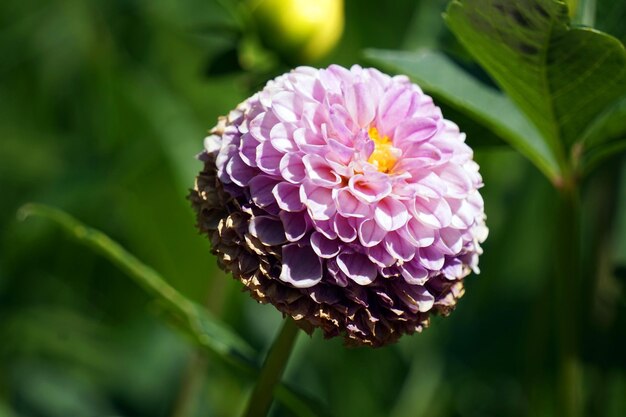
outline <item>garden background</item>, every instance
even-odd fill
[[[277,57],[259,47],[254,26],[241,27],[232,11],[242,6],[230,1],[61,0],[51,1],[24,0],[0,2],[0,387],[0,417],[135,416],[233,416],[241,413],[254,380],[215,358],[203,356],[162,314],[163,307],[109,261],[68,237],[52,223],[38,219],[20,222],[15,215],[22,204],[34,201],[58,207],[106,233],[160,273],[185,296],[205,305],[259,352],[266,351],[282,320],[275,308],[259,305],[241,291],[241,286],[218,269],[206,239],[198,234],[186,195],[201,164],[194,158],[209,127],[268,79],[301,62],[297,56]],[[466,278],[466,294],[450,318],[435,318],[429,329],[382,349],[345,349],[339,341],[301,335],[283,379],[318,402],[320,413],[336,416],[549,416],[554,406],[556,356],[552,303],[555,240],[552,235],[557,203],[551,183],[527,160],[502,140],[461,118],[457,122],[467,131],[486,186],[482,189],[490,233],[480,260],[481,274]],[[626,413],[626,165],[620,156],[605,160],[582,184],[586,301],[581,350],[585,404],[581,415],[623,417]],[[345,29],[336,50],[313,65],[375,65],[372,49],[416,51],[427,48],[441,52],[491,90],[498,89],[447,28],[441,16],[447,0],[399,0],[384,4],[371,0],[345,0]],[[597,1],[594,26],[626,41],[626,1]],[[278,403],[273,416],[293,415],[289,408]],[[444,114],[454,120],[455,109],[444,106]]]

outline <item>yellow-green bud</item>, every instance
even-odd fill
[[[262,42],[285,59],[293,63],[308,63],[318,60],[328,54],[337,43],[343,31],[344,23],[344,5],[343,0],[252,0],[251,5],[252,14],[257,25]]]

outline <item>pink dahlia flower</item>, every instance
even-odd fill
[[[464,142],[465,136],[454,123],[444,119],[432,100],[404,76],[391,77],[376,70],[332,65],[325,70],[301,67],[275,79],[225,117],[205,140],[205,151],[199,156],[205,165],[190,196],[197,211],[199,228],[210,236],[221,266],[238,278],[258,301],[272,303],[308,331],[319,326],[327,337],[343,335],[349,344],[379,346],[396,340],[400,335],[422,330],[432,312],[448,314],[463,293],[463,278],[473,270],[478,273],[478,256],[487,233],[480,189],[483,183],[471,150]]]

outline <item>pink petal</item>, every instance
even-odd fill
[[[359,226],[359,240],[363,246],[367,247],[371,247],[375,246],[381,242],[384,238],[386,234],[386,231],[379,227],[376,222],[372,219],[365,219]]]
[[[469,191],[473,189],[473,185],[466,171],[460,166],[452,164],[446,164],[445,168],[440,170],[438,174],[442,180],[446,182],[447,186],[447,195],[453,198],[465,198]]]
[[[345,217],[352,217],[361,218],[369,215],[370,211],[369,206],[357,199],[348,189],[344,188],[339,190],[338,190],[334,199],[337,206],[337,211]]]
[[[348,185],[351,193],[365,203],[373,203],[379,201],[387,196],[391,192],[392,186],[384,177],[367,177],[362,174],[357,174],[350,178]]]
[[[436,121],[427,117],[418,117],[405,120],[396,127],[394,135],[394,144],[404,150],[406,147],[413,146],[431,138],[437,133],[438,127]]]
[[[341,183],[341,178],[334,172],[325,159],[318,155],[311,154],[313,155],[305,155],[302,159],[303,164],[304,164],[307,177],[313,184],[329,187]]]
[[[296,122],[300,119],[298,114],[301,114],[302,104],[301,100],[294,92],[286,91],[280,91],[272,96],[272,105],[271,107],[274,113],[281,122]]]
[[[411,218],[407,223],[403,229],[406,233],[406,238],[417,247],[426,247],[432,245],[435,239],[435,230],[421,223],[414,218]]]
[[[463,245],[463,235],[464,231],[459,230],[451,228],[445,228],[439,230],[440,242],[447,255],[454,255],[458,254],[461,250]]]
[[[367,83],[358,82],[349,86],[348,86],[345,92],[345,100],[346,108],[359,127],[364,128],[368,127],[374,118],[375,114],[375,108],[376,102],[374,97],[372,97],[371,88]]]
[[[307,208],[312,219],[317,220],[328,220],[336,211],[332,196],[332,190],[322,187],[308,186],[300,188],[301,199]]]
[[[450,207],[445,199],[439,198],[427,199],[419,197],[414,200],[412,210],[414,217],[424,224],[434,228],[438,228],[447,227],[450,223],[452,215]]]
[[[374,217],[378,225],[385,231],[391,231],[399,229],[405,225],[409,219],[409,214],[405,205],[401,202],[389,197],[387,197],[379,201],[374,210]]]
[[[413,96],[415,93],[405,86],[400,86],[389,89],[385,92],[378,106],[379,112],[377,119],[377,124],[382,131],[383,134],[388,134],[392,133],[394,128],[407,117],[413,100]]]
[[[279,165],[280,172],[283,178],[288,181],[295,184],[300,184],[306,176],[304,164],[303,164],[301,155],[297,153],[286,153],[281,159]]]
[[[283,153],[290,152],[297,150],[296,144],[293,139],[293,133],[291,128],[286,124],[282,123],[278,123],[271,128],[270,135],[270,139],[273,147]]]

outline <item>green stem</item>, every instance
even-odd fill
[[[567,417],[579,417],[582,413],[582,382],[579,355],[579,336],[578,331],[582,318],[581,304],[582,299],[581,295],[582,279],[580,221],[580,206],[577,186],[573,181],[566,184],[560,190],[558,227],[556,243],[558,250],[557,268],[555,280],[556,300],[556,310],[555,317],[557,322],[558,350],[559,363],[557,384],[558,390],[558,409],[556,415]]]
[[[284,322],[279,334],[274,341],[268,353],[247,406],[244,417],[266,417],[272,403],[274,391],[282,376],[298,333],[298,328],[293,319],[287,318]]]

